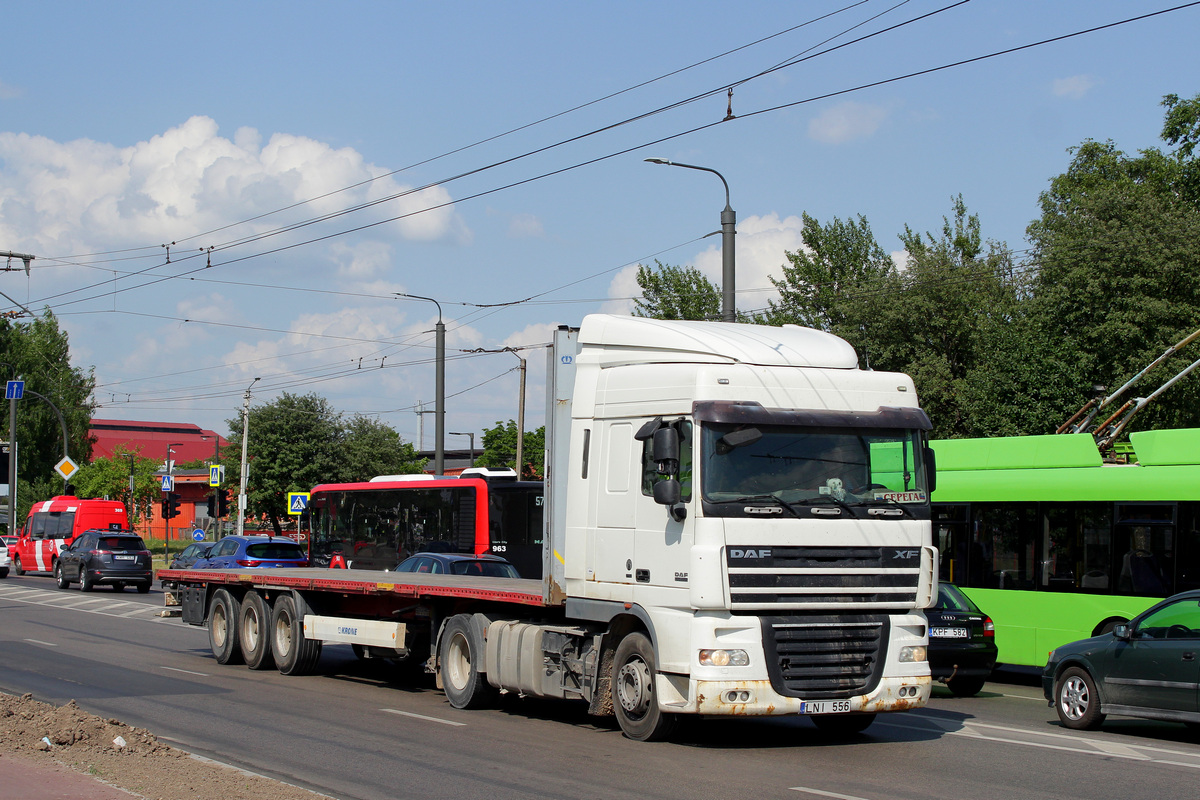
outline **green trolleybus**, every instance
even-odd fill
[[[940,580],[958,584],[994,621],[1001,664],[1044,666],[1048,652],[1059,644],[1104,633],[1173,593],[1200,588],[1200,428],[1133,433],[1129,463],[1106,463],[1089,433],[985,439],[940,440],[932,443],[937,459],[937,482],[934,494],[934,537],[940,551]]]

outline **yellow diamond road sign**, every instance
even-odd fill
[[[65,480],[69,480],[78,470],[78,465],[68,457],[64,457],[54,468],[57,473]]]

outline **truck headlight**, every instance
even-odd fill
[[[900,648],[898,658],[899,662],[923,662],[927,660],[927,648],[923,645],[918,646],[906,646]]]
[[[749,666],[749,659],[746,651],[739,649],[701,649],[699,653],[699,664],[706,666],[726,667],[731,666]]]

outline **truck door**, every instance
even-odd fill
[[[620,421],[600,426],[601,438],[600,480],[594,482],[591,507],[594,511],[595,526],[592,530],[592,558],[596,580],[600,582],[629,583],[634,582],[634,559],[636,554],[635,499],[641,499],[637,489],[634,434],[636,430],[632,422]]]
[[[637,442],[639,482],[635,494],[636,553],[634,567],[634,582],[640,584],[688,589],[688,574],[692,541],[691,513],[672,513],[672,508],[656,503],[654,497],[654,484],[667,477],[657,471],[659,467],[652,457],[653,439]],[[681,485],[681,507],[686,512],[691,512],[692,484],[692,424],[690,420],[677,420],[668,423],[680,432],[680,457],[677,477]]]

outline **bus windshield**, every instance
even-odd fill
[[[794,425],[707,423],[702,431],[702,487],[704,499],[711,503],[737,503],[765,497],[788,503],[829,503],[851,507],[880,504],[928,505],[921,431],[884,428],[815,427]]]

